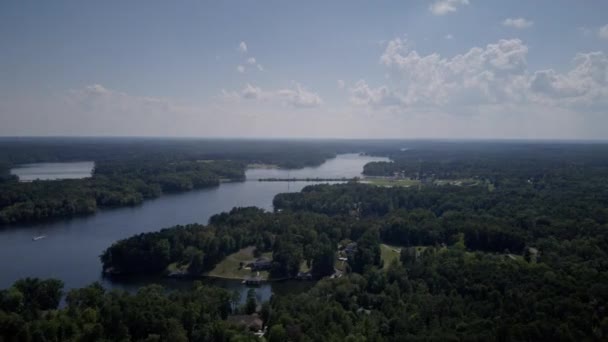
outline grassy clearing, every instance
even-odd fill
[[[242,249],[237,252],[230,255],[216,265],[214,269],[210,271],[207,275],[217,277],[235,279],[243,279],[257,274],[246,268],[239,268],[241,262],[245,264],[256,259],[253,254],[254,249],[255,247],[251,246]],[[265,271],[260,271],[260,277],[265,280],[268,279],[269,272]],[[261,256],[272,260],[272,252],[262,254]]]
[[[253,163],[251,164],[248,164],[247,167],[249,169],[280,169],[279,165],[273,164]]]
[[[380,244],[381,252],[381,257],[384,263],[384,270],[388,269],[391,263],[394,261],[400,262],[400,254],[402,249],[407,247],[384,244]],[[416,250],[421,254],[429,247],[427,246],[415,246]]]
[[[188,264],[182,264],[175,262],[176,263],[171,263],[167,268],[167,272],[170,273],[186,273],[188,268]]]
[[[401,179],[379,178],[372,178],[366,179],[361,182],[378,186],[389,187],[407,187],[414,186],[420,184],[420,181],[418,180],[407,178]]]
[[[481,181],[478,179],[468,178],[464,178],[462,179],[438,179],[433,182],[437,185],[447,185],[466,186],[475,186],[481,184]]]
[[[518,261],[522,262],[525,261],[524,257],[523,255],[513,254],[506,254],[507,257],[511,260]]]
[[[300,265],[300,272],[307,272],[311,271],[311,268],[309,268],[306,261],[302,261]]]
[[[340,271],[344,272],[346,271],[346,267],[348,263],[345,261],[338,260],[337,257],[334,263],[334,268]]]
[[[400,255],[401,247],[388,245],[386,244],[380,244],[381,252],[381,257],[384,263],[384,269],[387,269],[391,263],[395,260],[399,261]]]

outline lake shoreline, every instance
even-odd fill
[[[99,255],[113,243],[141,233],[156,232],[164,228],[198,222],[204,224],[214,215],[229,211],[234,208],[254,206],[269,211],[273,210],[273,198],[280,193],[298,192],[304,188],[317,182],[258,182],[255,178],[291,178],[295,177],[330,178],[341,176],[349,178],[360,176],[364,165],[369,162],[388,159],[384,158],[364,157],[354,154],[342,154],[318,167],[295,170],[247,170],[245,180],[224,179],[221,185],[182,192],[163,193],[160,197],[151,198],[133,206],[101,208],[95,214],[55,218],[51,220],[5,225],[0,228],[0,257],[7,261],[0,276],[0,287],[8,287],[16,280],[24,277],[55,278],[63,280],[67,289],[78,288],[99,281],[108,289],[122,289],[154,283],[163,283],[170,288],[183,286],[183,284],[173,282],[171,278],[154,278],[138,277],[117,279],[116,283],[102,277]],[[240,289],[242,280],[214,278],[202,278],[202,280],[217,281],[230,281],[232,287]],[[284,280],[276,279],[263,286],[275,286]],[[47,235],[45,239],[32,242],[32,236]],[[18,262],[7,262],[18,256]]]

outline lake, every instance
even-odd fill
[[[10,170],[11,174],[18,176],[21,182],[27,182],[37,180],[49,180],[72,179],[78,179],[91,177],[95,163],[91,161],[85,161],[82,162],[43,163],[23,164]]]
[[[188,281],[153,278],[135,278],[122,281],[111,280],[102,277],[99,256],[103,250],[118,240],[143,232],[157,231],[162,228],[191,223],[207,223],[210,216],[230,209],[236,206],[255,206],[272,211],[272,200],[276,194],[284,192],[297,192],[307,185],[316,184],[311,182],[259,182],[253,179],[270,177],[285,178],[299,172],[306,172],[307,177],[355,177],[360,175],[365,164],[372,161],[385,161],[389,159],[355,154],[345,154],[329,160],[318,167],[298,170],[250,169],[246,174],[248,181],[222,184],[218,187],[162,196],[137,206],[100,211],[95,215],[45,223],[11,226],[0,230],[0,288],[6,288],[16,280],[24,277],[57,278],[64,281],[66,289],[86,286],[95,281],[99,281],[109,288],[120,288],[130,290],[148,283],[161,283],[170,287],[189,286]],[[246,295],[247,288],[236,281],[205,281],[241,292],[243,300]],[[264,284],[256,291],[259,299],[266,300],[272,291],[280,291],[281,284]],[[32,236],[47,235],[44,239],[32,242]]]

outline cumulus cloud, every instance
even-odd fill
[[[576,106],[593,107],[597,105],[604,105],[608,104],[608,56],[602,52],[592,52],[590,53],[581,53],[577,54],[573,61],[574,67],[566,73],[559,73],[551,69],[538,71],[534,72],[530,79],[530,87],[536,100],[543,103]]]
[[[517,82],[526,67],[526,60],[527,48],[519,39],[507,40],[501,40],[495,44],[489,44],[484,48],[477,47],[470,49],[467,53],[449,58],[444,58],[435,53],[422,57],[417,51],[409,49],[407,41],[398,38],[389,42],[380,59],[380,63],[388,68],[391,76],[397,82],[398,88],[392,92],[383,92],[382,94],[393,94],[390,103],[394,103],[395,93],[399,94],[400,103],[407,105],[444,105],[450,102],[458,101],[473,100],[495,101],[500,98],[511,95],[511,85]]]
[[[262,93],[261,89],[258,87],[252,86],[251,84],[247,84],[243,90],[241,92],[242,97],[246,99],[256,99],[260,97]]]
[[[533,26],[533,21],[530,21],[520,17],[521,18],[508,18],[503,21],[503,26],[519,29],[524,29]]]
[[[274,90],[263,90],[259,87],[249,84],[248,84],[237,94],[223,91],[223,98],[230,100],[234,100],[236,95],[237,95],[236,99],[253,100],[258,100],[270,102],[281,102],[288,105],[299,108],[320,107],[323,103],[322,98],[316,93],[308,90],[300,84],[294,81],[291,87]]]
[[[600,28],[599,28],[598,32],[598,36],[603,39],[607,39],[608,41],[608,24],[604,26]]]
[[[131,113],[149,110],[156,111],[167,111],[175,107],[168,101],[162,98],[135,96],[130,95],[126,93],[109,89],[99,84],[92,84],[79,89],[74,89],[70,90],[66,100],[69,104],[76,105],[74,104],[82,105],[82,108],[100,110],[106,110],[123,113]]]
[[[374,107],[386,107],[407,110],[426,108],[437,108],[452,112],[467,106],[518,105],[584,106],[591,107],[608,99],[608,56],[602,52],[584,53],[578,54],[574,60],[572,69],[564,74],[551,69],[532,72],[528,68],[527,61],[528,47],[519,39],[502,40],[482,47],[474,47],[465,53],[449,57],[443,57],[436,53],[423,55],[412,49],[406,40],[398,38],[389,42],[380,58],[380,63],[388,69],[390,84],[373,87],[362,80],[350,89],[352,104]]]
[[[452,34],[447,34],[443,37],[448,40],[452,40],[454,38]]]
[[[247,64],[251,65],[255,65],[256,63],[256,59],[253,57],[251,57],[247,59],[246,62]]]
[[[321,106],[323,102],[321,98],[317,93],[311,92],[306,89],[298,83],[294,83],[293,88],[282,89],[277,91],[277,95],[285,100],[289,104],[295,107],[305,108],[306,107],[316,107]]]
[[[245,72],[245,67],[242,65],[238,65],[236,69],[237,69],[238,72],[243,73]]]
[[[457,11],[458,7],[462,5],[468,5],[470,1],[466,0],[439,0],[441,1],[436,1],[429,6],[429,10],[435,15],[445,15]]]
[[[351,95],[351,102],[357,105],[368,105],[374,107],[386,107],[403,105],[405,102],[400,95],[392,91],[386,86],[382,86],[375,88],[371,88],[364,80],[360,80],[350,89]]]
[[[247,53],[248,49],[247,44],[243,41],[241,41],[238,48],[239,52],[243,53]]]

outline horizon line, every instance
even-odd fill
[[[359,137],[266,137],[256,136],[250,137],[228,136],[170,136],[138,135],[129,136],[127,135],[0,135],[0,140],[21,139],[139,139],[194,140],[264,140],[268,141],[295,140],[321,141],[322,140],[347,141],[351,140],[362,141],[463,141],[461,142],[469,141],[526,142],[603,142],[608,143],[608,138],[539,138],[505,137],[494,138],[484,137],[448,137],[444,138],[438,137],[393,137],[381,138]]]

